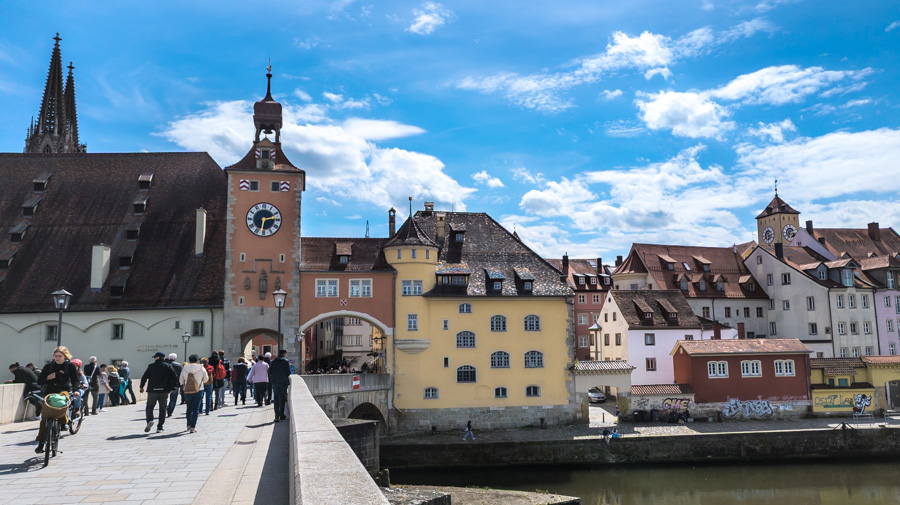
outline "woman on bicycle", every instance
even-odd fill
[[[71,361],[71,354],[65,346],[59,346],[53,352],[53,361],[43,368],[37,383],[45,387],[44,394],[48,395],[56,393],[71,393],[79,396],[79,380],[76,366]],[[42,453],[44,449],[43,441],[46,419],[42,416],[37,438],[38,444],[35,452]]]

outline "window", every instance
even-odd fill
[[[848,387],[849,384],[847,383],[849,382],[847,378],[839,378],[838,381],[838,386],[841,387]]]
[[[615,336],[615,344],[616,346],[620,346],[621,344],[621,333],[616,333]]]
[[[259,181],[250,181],[250,191],[259,191]]]
[[[884,306],[886,307],[890,307],[891,305],[891,301],[890,296],[885,296],[884,299]]]
[[[749,318],[750,316],[750,308],[748,307],[744,307],[743,310],[743,315],[745,318]]]
[[[540,387],[538,386],[532,385],[526,387],[526,397],[539,397],[540,395]]]
[[[843,295],[836,295],[836,304],[837,308],[843,308],[844,306],[843,299]]]
[[[840,354],[839,352],[841,358],[847,357],[847,348],[843,347],[841,348],[840,349]]]
[[[769,331],[770,335],[775,335],[777,334],[776,327],[776,322],[770,322],[769,325]]]
[[[464,234],[462,233],[455,233],[455,234],[454,238],[456,242],[463,242],[464,240]]]
[[[496,387],[494,391],[494,397],[497,398],[507,398],[507,388],[505,387]]]
[[[496,351],[491,354],[490,358],[491,368],[510,368],[510,353],[503,351]]]
[[[730,318],[731,316],[731,308],[729,307],[725,307],[725,317]]]
[[[866,346],[865,349],[865,355],[870,356],[873,354],[873,347],[871,346]]]
[[[541,368],[544,366],[543,359],[543,354],[539,351],[533,350],[525,353],[524,358],[524,364],[525,368]]]
[[[728,369],[727,362],[723,361],[709,361],[708,364],[708,378],[719,378],[728,377]]]
[[[604,344],[605,346],[609,346],[610,344],[610,334],[606,333],[605,335],[604,333]]]
[[[762,256],[761,255],[756,257],[756,263],[758,264],[762,264],[763,260]]]
[[[761,377],[761,362],[758,360],[742,360],[741,363],[741,369],[742,377]]]
[[[886,322],[886,330],[889,332],[893,332],[893,320],[888,319],[888,320],[884,321]]]
[[[850,325],[850,333],[853,334],[858,334],[858,323],[854,322],[851,322]]]
[[[851,308],[855,308],[855,296],[851,294],[852,295],[848,295],[848,307]]]
[[[457,383],[472,383],[476,382],[476,370],[474,366],[468,365],[464,365],[457,368]]]
[[[894,288],[894,273],[891,271],[886,271],[886,286],[889,290]]]
[[[204,321],[200,320],[192,321],[192,331],[191,333],[192,337],[204,336]]]
[[[846,334],[845,325],[845,323],[843,322],[839,322],[838,325],[838,334],[842,335]]]
[[[408,314],[408,323],[407,327],[408,331],[417,331],[418,329],[418,325],[417,314]]]
[[[507,331],[507,320],[505,316],[500,315],[496,315],[491,317],[490,321],[490,325],[491,331]]]
[[[791,284],[791,282],[790,273],[784,273],[781,275],[782,283],[783,285],[787,285]]]
[[[350,281],[350,297],[372,297],[372,279],[354,279]]]
[[[756,317],[764,317],[763,308],[764,307],[756,307]]]
[[[630,290],[638,290],[639,288],[639,284],[635,283],[631,283],[633,284],[630,284]]]
[[[246,260],[246,253],[240,253],[239,257],[239,261],[241,262],[245,262]]]
[[[402,288],[402,296],[421,295],[423,291],[423,281],[419,280],[403,280],[401,284]]]
[[[590,277],[589,282],[590,285],[595,285],[597,284],[597,280],[596,277]]]
[[[443,367],[445,368],[449,368],[449,357],[443,357]]]
[[[438,388],[432,387],[428,387],[424,389],[424,399],[438,399]]]
[[[397,259],[402,259],[402,251],[403,250],[399,249],[397,251]]]
[[[688,289],[688,282],[686,279],[682,278],[680,281],[680,290],[685,291],[689,290]]]
[[[645,342],[645,346],[654,346],[655,344],[655,334],[653,333],[645,333],[644,338]]]
[[[707,318],[711,317],[710,316],[710,307],[702,307],[701,311],[702,313],[702,317]]]
[[[451,279],[451,284],[457,286],[463,286],[467,285],[467,283],[468,277],[466,276],[461,275],[457,276],[452,276]]]
[[[889,346],[889,354],[892,355],[896,355],[896,344],[894,343],[890,343]]]
[[[723,291],[724,289],[724,282],[720,280],[716,282],[716,289],[719,291]]]
[[[112,334],[111,339],[124,339],[124,324],[118,323],[112,324]]]
[[[868,296],[864,294],[863,293],[860,297],[861,307],[864,308],[868,308]]]
[[[464,314],[472,313],[472,308],[471,304],[467,303],[463,303],[459,304],[459,313]]]
[[[525,331],[540,331],[541,328],[540,323],[540,317],[536,315],[527,315],[524,320],[524,327]]]
[[[586,336],[579,336],[579,347],[581,348],[585,348],[589,347],[589,338]]]
[[[646,358],[646,371],[656,371],[656,358]]]
[[[809,335],[817,335],[818,333],[817,327],[817,323],[809,323],[808,328],[809,326]]]
[[[847,286],[853,286],[853,274],[852,270],[848,269],[843,269],[841,272],[842,285]]]
[[[895,300],[895,309],[896,313],[900,314],[900,296],[896,296],[894,302]]]
[[[578,277],[578,283],[579,285],[583,285],[585,284],[585,280],[584,277]]]
[[[820,268],[818,272],[818,278],[821,280],[826,280],[827,278],[827,272],[824,268]]]
[[[860,348],[858,347],[853,347],[852,350],[852,357],[860,357]]]
[[[58,325],[47,325],[45,332],[45,341],[56,341],[58,337]]]
[[[337,279],[316,279],[316,297],[337,297],[339,292]]]
[[[456,334],[456,348],[474,348],[476,345],[476,341],[475,334],[470,331],[462,331]]]
[[[270,186],[270,191],[273,192],[279,192],[280,190],[280,182],[278,181],[271,181]],[[265,155],[268,152],[264,152]],[[265,156],[263,157],[267,157],[269,156]]]
[[[443,322],[443,330],[449,330],[449,321],[448,319],[444,319]]]
[[[788,300],[783,300],[783,310],[788,311],[786,310],[790,310],[790,301]]]
[[[430,259],[430,250],[428,249],[425,250],[426,255],[425,257],[426,259]]]
[[[768,286],[772,286],[774,284],[773,275],[774,274],[767,274],[767,284]]]
[[[606,313],[604,315],[604,322],[608,322],[608,315],[610,314]]]
[[[600,303],[600,295],[596,294],[595,294],[593,295],[592,296],[592,303],[596,304]]]
[[[579,294],[578,297],[578,303],[581,304],[585,304],[587,298],[585,294]]]
[[[871,334],[871,326],[870,322],[863,322],[863,333],[866,334]]]
[[[587,315],[585,314],[579,314],[578,317],[578,324],[581,325],[586,325],[587,323]]]
[[[698,289],[701,291],[705,291],[706,289],[706,285],[705,280],[701,279],[698,283]]]
[[[417,251],[416,249],[412,249],[411,252],[411,259],[415,259],[417,256]]]
[[[775,360],[774,364],[776,377],[787,376],[795,376],[794,360]]]
[[[675,270],[674,269],[674,264],[672,263],[667,263],[667,269],[671,271]]]

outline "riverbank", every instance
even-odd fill
[[[383,493],[392,505],[483,505],[487,504],[496,505],[578,505],[582,503],[580,498],[548,493],[500,490],[481,488],[442,486],[410,486],[404,485],[390,488],[382,488]]]

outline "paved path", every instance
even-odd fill
[[[273,423],[274,414],[271,406],[256,409],[249,400],[247,406],[229,406],[199,417],[196,434],[187,434],[183,405],[165,423],[165,432],[157,434],[155,428],[149,433],[144,433],[144,403],[108,408],[104,413],[86,418],[79,433],[73,436],[67,434],[60,439],[61,453],[44,469],[43,456],[34,453],[38,421],[1,425],[0,431],[0,505],[27,504],[99,503],[134,504],[250,504],[265,496],[265,502],[280,505],[288,502],[287,465],[288,423]]]

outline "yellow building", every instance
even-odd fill
[[[851,414],[855,412],[875,413],[880,409],[895,409],[900,406],[900,356],[866,356],[862,358],[811,358],[810,363],[810,385],[813,413],[818,414]]]
[[[572,373],[574,350],[570,289],[559,272],[485,213],[435,212],[428,202],[425,209],[406,221],[384,248],[385,259],[395,268],[395,331],[390,346],[395,383],[396,430],[402,431],[460,429],[471,419],[476,430],[569,423],[579,419],[581,410],[575,403]]]

